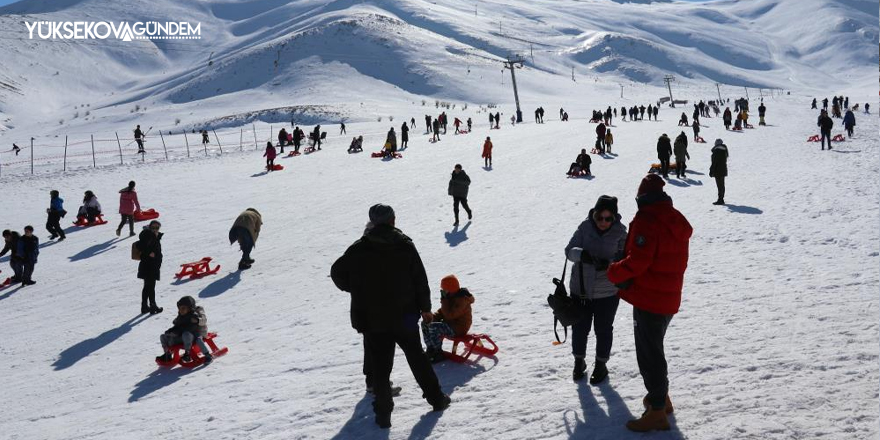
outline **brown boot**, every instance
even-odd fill
[[[670,427],[665,410],[661,409],[656,411],[652,409],[645,412],[640,419],[632,420],[627,422],[626,426],[629,430],[637,432],[646,432],[654,430],[670,430]]]
[[[666,396],[665,407],[665,411],[667,415],[670,415],[674,412],[674,408],[672,403],[668,395]],[[650,410],[650,405],[647,400],[647,395],[643,400],[643,404],[646,411]]]

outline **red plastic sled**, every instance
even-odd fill
[[[94,222],[90,223],[87,221],[87,217],[78,217],[76,221],[73,224],[80,227],[93,226],[100,225],[108,223],[108,221],[104,220],[102,214],[98,214],[95,218]]]
[[[288,153],[287,157],[293,157],[301,155],[302,154],[296,151],[292,151]]]
[[[156,360],[158,366],[170,368],[178,364],[185,368],[194,368],[203,364],[205,359],[200,350],[198,344],[194,342],[191,348],[190,354],[192,359],[191,362],[181,362],[181,352],[183,349],[183,344],[177,344],[169,348],[172,355],[172,360],[167,362]],[[211,351],[211,355],[215,358],[220,357],[228,353],[228,347],[218,348],[213,339],[218,335],[215,333],[208,333],[204,340]]]
[[[308,146],[304,148],[303,153],[306,154],[310,154],[317,151],[315,146]]]
[[[745,126],[746,129],[754,129],[754,126],[751,124],[746,123]]]
[[[271,171],[275,171],[282,170],[284,169],[283,165],[278,164],[274,164],[271,170]],[[267,165],[267,170],[269,169]]]
[[[1,284],[0,282],[0,289],[2,289],[10,285],[11,283],[11,277],[7,277]]]
[[[696,137],[695,140],[695,142],[700,143],[706,143],[706,141],[701,137]]]
[[[153,208],[145,210],[140,211],[136,211],[133,216],[135,222],[139,222],[148,220],[152,220],[157,218],[161,215]]]
[[[738,128],[735,126],[730,129],[733,131],[741,131],[744,129],[740,128],[742,127]]]
[[[210,269],[209,264],[213,259],[209,257],[205,257],[196,262],[182,264],[180,272],[175,275],[175,278],[189,277],[189,279],[194,279],[203,277],[209,275],[216,274],[220,268],[220,264],[213,269]]]
[[[812,135],[814,136],[810,136],[807,140],[807,142],[820,142],[820,136],[818,135]]]
[[[839,135],[835,135],[832,139],[832,141],[838,142],[842,142],[845,141],[845,137],[841,134],[837,134]]]
[[[570,178],[577,178],[586,176],[590,176],[589,175],[585,170],[581,170],[576,173],[567,173],[567,177]]]
[[[500,350],[494,342],[487,334],[469,334],[461,337],[451,337],[444,336],[443,339],[447,339],[453,341],[453,346],[451,352],[444,352],[446,358],[454,362],[463,363],[467,361],[472,354],[479,356],[493,356]],[[462,344],[464,348],[461,355],[456,353],[459,344]]]
[[[371,153],[371,157],[374,158],[381,158],[385,157],[385,153],[381,152],[374,152],[376,153]],[[395,153],[397,152],[393,153],[393,158],[401,158],[403,157],[401,153]]]

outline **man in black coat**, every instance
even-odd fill
[[[659,138],[657,144],[657,151],[661,166],[661,173],[664,178],[668,180],[668,171],[670,164],[670,158],[673,153],[671,141],[665,132]]]
[[[709,171],[709,176],[715,179],[718,193],[718,200],[712,204],[716,205],[724,205],[725,185],[725,178],[728,172],[727,167],[728,149],[721,139],[716,139],[714,146],[712,149],[710,170]]]
[[[375,397],[373,405],[376,423],[383,428],[391,427],[390,416],[394,406],[390,379],[396,343],[403,350],[410,368],[426,399],[437,412],[447,408],[451,401],[443,392],[429,360],[422,349],[418,321],[420,317],[428,323],[432,320],[429,284],[423,264],[412,240],[395,227],[395,214],[390,206],[378,204],[370,208],[368,225],[363,237],[350,246],[331,268],[331,278],[338,288],[351,294],[351,326],[364,335],[365,349],[365,368],[370,370]],[[394,267],[389,270],[388,262],[393,262]]]
[[[831,131],[833,127],[834,123],[832,119],[828,115],[826,110],[822,110],[820,115],[817,121],[817,126],[820,127],[822,150],[824,150],[826,138],[827,139],[828,146],[829,151],[832,149],[831,142]]]
[[[469,177],[464,171],[460,164],[456,164],[450,178],[448,189],[448,195],[452,196],[454,200],[454,213],[455,219],[454,226],[459,225],[459,205],[460,203],[468,214],[468,220],[472,219],[472,211],[469,206],[467,200],[469,186],[471,182]]]
[[[139,235],[139,240],[135,245],[140,253],[140,261],[138,267],[137,277],[144,281],[142,293],[142,298],[141,313],[157,314],[162,312],[163,308],[157,306],[155,298],[155,287],[156,283],[160,278],[160,271],[163,257],[161,246],[161,239],[164,234],[160,233],[161,223],[153,219],[147,228],[146,226]]]

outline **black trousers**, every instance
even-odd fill
[[[586,354],[586,349],[591,326],[594,330],[596,337],[596,353],[595,360],[605,362],[609,361],[613,340],[613,324],[620,299],[615,295],[611,297],[583,301],[581,311],[581,320],[572,325],[572,354],[576,357],[584,358]]]
[[[459,204],[461,204],[464,209],[468,214],[469,219],[471,215],[471,211],[468,205],[466,198],[454,197],[454,214],[456,222],[459,220]]]
[[[680,177],[685,176],[686,178],[686,156],[684,157],[678,158],[677,156],[676,161],[677,166],[676,170],[676,176],[680,178]]]
[[[375,397],[373,407],[376,415],[386,415],[391,413],[394,407],[389,377],[392,371],[395,351],[395,346],[399,346],[404,353],[408,364],[413,375],[423,392],[423,396],[431,403],[436,402],[442,394],[439,383],[430,361],[422,349],[418,327],[406,328],[402,327],[389,332],[364,332],[365,352],[365,367],[368,363],[371,367],[371,374],[367,380],[372,380]]]
[[[659,157],[660,162],[661,166],[661,173],[664,177],[668,177],[668,172],[670,164],[670,158],[668,157]]]
[[[151,308],[156,308],[157,306],[155,298],[155,293],[156,279],[143,279],[144,283],[142,293],[142,302],[141,307],[144,308],[150,307]]]
[[[718,200],[722,200],[724,199],[725,191],[725,176],[715,176],[716,185],[718,193]]]
[[[22,281],[28,282],[32,281],[32,275],[36,264],[26,259],[22,264],[22,273],[21,277]]]
[[[134,235],[134,224],[133,215],[131,215],[121,214],[121,222],[118,227],[117,230],[121,231],[127,222],[130,230],[130,234]]]
[[[65,238],[65,234],[63,230],[60,225],[60,221],[61,217],[60,213],[55,211],[50,211],[48,215],[46,227],[49,233],[53,236],[58,236],[61,238]]]
[[[652,313],[633,307],[634,321],[634,334],[637,359],[639,370],[648,393],[647,398],[649,403],[653,409],[663,409],[665,405],[665,399],[668,393],[668,375],[667,364],[663,345],[666,331],[673,316]]]

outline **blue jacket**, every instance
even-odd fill
[[[846,126],[855,126],[856,124],[854,115],[852,111],[848,110],[845,115],[843,120],[843,124]]]
[[[56,198],[52,198],[50,202],[50,210],[53,211],[59,212],[64,211],[63,206],[64,199],[57,197]]]
[[[39,242],[37,236],[30,236],[30,237],[22,235],[19,239],[17,245],[17,255],[25,261],[36,265],[39,252]]]

